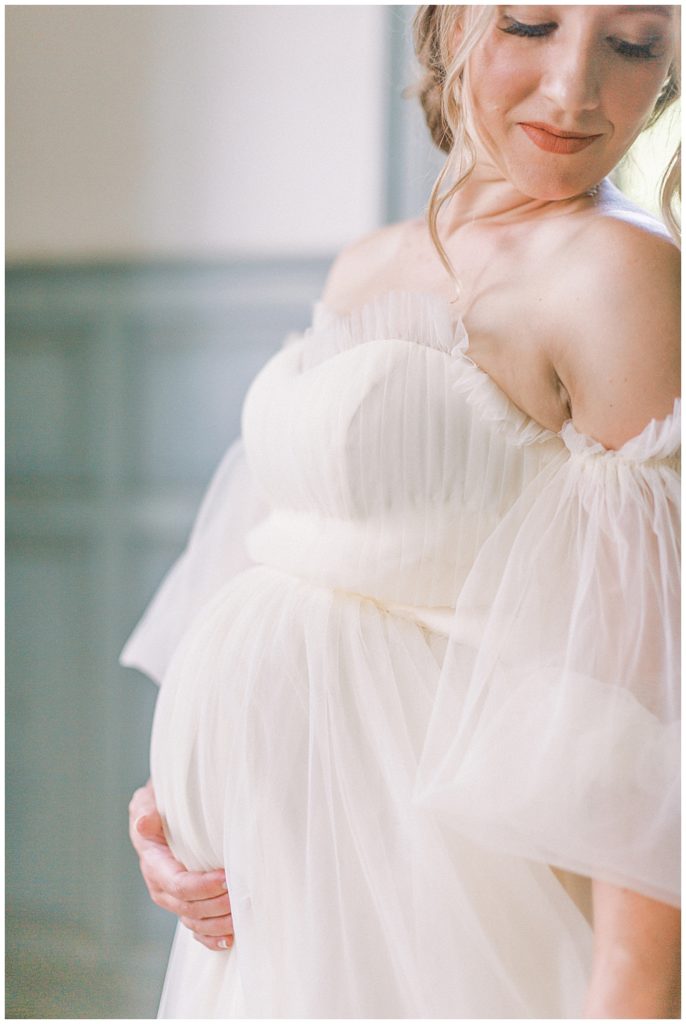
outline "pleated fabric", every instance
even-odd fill
[[[468,337],[446,302],[421,293],[389,292],[342,317],[316,302],[311,328],[290,337],[253,381],[242,409],[242,435],[215,476],[184,555],[169,574],[121,656],[162,682],[153,729],[150,769],[172,849],[190,868],[226,867],[237,939],[230,952],[212,954],[179,927],[166,977],[161,1017],[579,1017],[589,976],[592,939],[590,880],[596,877],[678,904],[678,509],[679,405],[615,453],[566,425],[558,435],[524,414],[470,358]]]

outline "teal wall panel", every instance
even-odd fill
[[[69,479],[75,483],[94,479],[95,471],[95,456],[86,427],[90,424],[92,411],[88,384],[93,372],[92,363],[93,355],[87,343],[94,333],[94,325],[78,320],[57,326],[45,323],[40,317],[32,318],[28,313],[20,326],[8,324],[8,348],[6,362],[6,466],[11,475],[45,482]]]
[[[258,322],[263,318],[256,312],[251,325],[249,314],[243,309],[237,317],[233,311],[215,310],[213,317],[176,319],[174,323],[153,323],[137,318],[128,323],[125,332],[129,345],[129,364],[133,371],[127,375],[127,404],[132,414],[127,423],[126,451],[128,475],[131,482],[152,481],[161,485],[204,482],[221,455],[225,438],[239,435],[240,406],[246,383],[275,349],[275,328]]]
[[[140,674],[117,666],[119,650],[166,571],[181,551],[203,491],[221,454],[239,433],[241,403],[249,382],[290,331],[309,324],[312,301],[320,295],[329,259],[286,261],[9,267],[6,281],[7,346],[6,573],[7,611],[7,1014],[11,1017],[149,1017],[154,1015],[174,921],[149,901],[127,835],[127,804],[133,789],[147,779],[149,733],[157,688]],[[54,985],[38,986],[30,980],[48,969]]]
[[[7,824],[7,901],[35,914],[46,913],[72,924],[86,924],[93,909],[83,887],[90,874],[87,862],[100,860],[98,791],[97,780],[101,728],[103,724],[101,687],[93,677],[90,650],[95,632],[93,578],[90,569],[93,553],[88,543],[78,544],[57,536],[50,538],[10,538],[6,554],[7,759],[6,796]]]

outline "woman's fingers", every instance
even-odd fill
[[[193,901],[178,901],[178,915],[198,920],[225,917],[231,914],[231,907],[228,892],[223,895],[212,899]]]
[[[151,781],[134,793],[129,804],[129,833],[134,847],[139,856],[141,871],[151,898],[160,907],[178,916],[186,927],[191,929],[195,939],[211,950],[218,951],[229,949],[233,942],[233,926],[225,873],[222,869],[205,872],[187,870],[174,856],[168,846],[161,817],[157,809]]]
[[[166,838],[164,833],[162,819],[157,811],[142,813],[134,820],[134,828],[138,834],[149,841],[161,843],[166,843]]]
[[[148,888],[152,885],[166,892],[177,900],[190,902],[210,900],[225,895],[227,891],[225,872],[221,869],[205,872],[189,871],[174,857],[167,843],[163,828],[162,819],[155,804],[152,788],[150,783],[136,791],[129,805],[130,828],[132,841],[141,861],[141,866]]]
[[[154,794],[150,780],[146,785],[136,790],[130,800],[128,809],[129,823],[129,834],[132,844],[140,856],[147,842],[166,844],[162,820],[155,803]]]
[[[218,897],[227,895],[227,888],[226,877],[223,869],[205,872],[181,871],[176,873],[167,886],[168,890],[172,896],[181,901],[189,902],[208,901]]]
[[[167,892],[152,885],[149,889],[151,896],[158,905],[180,917],[201,921],[227,917],[232,913],[228,894],[211,900],[190,902],[178,900]]]
[[[194,872],[186,871],[173,856],[167,847],[153,846],[142,853],[140,860],[142,874],[152,898],[160,906],[177,915],[199,920],[207,918],[217,918],[230,914],[231,909],[224,871]]]
[[[187,871],[181,863],[175,859],[168,846],[149,842],[140,855],[142,870],[145,878],[177,900],[190,902],[210,900],[227,894],[226,876],[222,868],[206,872]]]
[[[145,785],[135,790],[129,802],[129,815],[130,819],[134,819],[142,814],[149,813],[156,810],[156,807],[153,788],[150,779]]]
[[[193,933],[193,938],[207,948],[213,951],[220,952],[229,950],[233,944],[233,936],[228,936],[220,938],[211,937],[207,937]]]
[[[216,937],[217,939],[233,935],[233,922],[231,916],[198,920],[192,918],[181,916],[180,919],[183,924],[195,934],[207,937]]]

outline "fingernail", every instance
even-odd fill
[[[144,821],[147,815],[143,814],[137,818],[135,819],[134,826],[138,831],[140,823]]]
[[[233,943],[233,937],[229,937],[228,939],[226,938],[221,939],[218,944],[221,949],[229,949],[231,944]]]

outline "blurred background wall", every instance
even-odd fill
[[[289,330],[306,326],[331,260],[343,244],[386,221],[421,213],[439,165],[416,105],[399,94],[413,76],[409,32],[414,6],[6,6],[6,337],[7,1017],[154,1017],[173,921],[148,900],[126,832],[130,793],[148,777],[147,744],[156,689],[145,677],[116,665],[121,646],[167,568],[181,550],[208,475],[238,431],[241,400],[249,382]],[[654,184],[669,144],[662,131],[617,179],[654,207]]]

